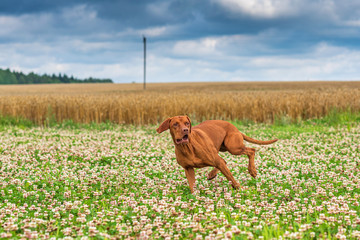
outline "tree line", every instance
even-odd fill
[[[41,75],[36,74],[32,72],[28,74],[25,74],[21,72],[7,70],[0,69],[0,84],[35,84],[58,83],[113,83],[112,79],[102,79],[94,78],[90,77],[82,80],[71,76],[70,77],[65,74],[60,73],[57,75],[54,74],[50,75],[45,74]]]

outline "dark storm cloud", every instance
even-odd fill
[[[187,79],[202,80],[276,79],[285,76],[291,79],[324,78],[338,78],[342,74],[352,80],[357,74],[358,52],[360,48],[360,1],[321,0],[150,0],[60,0],[1,0],[0,5],[0,67],[10,67],[26,71],[57,72],[61,71],[88,77],[90,73],[95,76],[115,78],[115,81],[132,81],[140,77],[136,66],[141,65],[142,35],[146,35],[148,39],[150,76],[159,81],[167,81]]]
[[[93,29],[100,31],[122,31],[126,29],[143,29],[153,27],[176,25],[179,31],[173,33],[175,37],[182,39],[188,39],[210,35],[253,34],[269,29],[279,29],[299,35],[300,39],[305,41],[317,40],[318,36],[326,36],[322,30],[336,25],[338,20],[344,18],[358,20],[360,15],[359,9],[352,17],[347,14],[354,11],[354,7],[360,8],[360,4],[336,4],[336,13],[326,12],[326,5],[320,3],[326,1],[306,1],[298,6],[303,7],[303,11],[290,15],[281,15],[270,18],[263,18],[259,15],[250,15],[245,11],[226,8],[222,1],[200,0],[196,1],[188,0],[175,0],[171,1],[165,0],[152,1],[144,0],[94,0],[90,1],[80,0],[64,0],[60,1],[46,0],[2,0],[0,4],[0,14],[15,16],[29,14],[58,14],[58,18],[52,23],[62,34],[76,34],[79,30],[82,34]],[[103,25],[86,26],[75,22],[66,22],[59,13],[81,5],[85,6],[96,13],[99,20],[103,21]],[[307,8],[306,2],[310,3]]]
[[[4,0],[0,2],[0,14],[11,15],[38,14],[51,13],[56,14],[67,9],[80,5],[86,5],[89,9],[93,9],[97,14],[98,18],[108,22],[116,30],[120,30],[126,28],[140,29],[157,26],[170,25],[179,25],[185,27],[184,32],[188,30],[197,37],[210,34],[217,35],[228,34],[251,33],[261,31],[270,27],[282,27],[286,28],[295,23],[298,19],[263,19],[249,18],[247,15],[240,12],[235,14],[230,12],[217,4],[213,1],[202,0],[196,1],[191,1],[187,0],[183,1],[178,0],[172,1],[154,1],[140,0],[136,1],[130,0],[120,0],[116,1],[112,0],[93,1],[77,0],[73,1],[69,0],[56,1],[50,0]],[[63,24],[61,17],[59,23]]]
[[[84,3],[87,1],[69,0],[54,1],[52,0],[2,0],[0,3],[0,14],[16,15],[27,14],[34,14],[42,12],[52,12],[64,7],[70,7],[80,3]]]

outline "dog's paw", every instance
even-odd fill
[[[253,167],[254,168],[250,167],[249,166],[248,170],[250,174],[253,178],[256,178],[257,174],[257,170]]]
[[[216,169],[214,169],[210,172],[209,173],[207,176],[207,180],[211,180],[215,178],[217,176],[218,170]]]
[[[236,182],[237,183],[233,183],[231,184],[234,189],[239,189],[240,188],[240,184]]]

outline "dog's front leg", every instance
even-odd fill
[[[185,168],[185,172],[189,185],[191,192],[192,194],[194,190],[195,180],[195,175],[194,168],[190,167],[186,167],[188,168]]]
[[[226,163],[224,159],[219,156],[218,155],[215,164],[216,164],[216,168],[220,170],[225,176],[230,182],[231,180],[232,187],[236,189],[240,188],[240,184],[236,181],[232,174],[226,165]]]

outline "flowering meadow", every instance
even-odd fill
[[[229,168],[242,187],[238,190],[232,189],[229,183],[221,173],[211,181],[205,179],[211,168],[196,169],[196,191],[191,195],[183,169],[176,163],[173,145],[169,133],[159,134],[155,133],[156,126],[147,127],[115,126],[103,129],[83,128],[49,128],[12,126],[0,129],[0,238],[27,239],[215,239],[360,239],[360,123],[346,126],[311,128],[277,128],[266,125],[254,124],[247,126],[238,126],[241,131],[254,138],[263,140],[275,138],[281,139],[274,144],[266,146],[248,145],[257,149],[255,160],[258,170],[258,177],[254,180],[247,171],[247,156],[233,156],[227,153],[219,153],[227,162]]]

